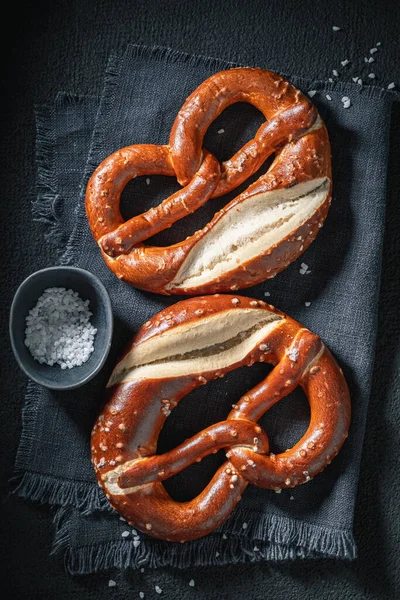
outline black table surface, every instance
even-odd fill
[[[399,409],[399,275],[400,219],[399,197],[400,103],[393,107],[388,177],[386,231],[384,247],[376,359],[355,514],[355,534],[360,555],[352,563],[327,560],[190,569],[186,571],[171,569],[112,572],[73,578],[65,572],[61,557],[50,555],[53,532],[52,514],[48,507],[35,505],[9,495],[9,482],[21,432],[21,416],[26,380],[12,357],[8,335],[8,315],[12,297],[19,283],[33,271],[54,264],[54,252],[43,242],[43,225],[31,223],[30,203],[34,196],[35,168],[35,138],[34,105],[51,101],[59,90],[99,95],[107,58],[113,50],[122,51],[128,43],[165,46],[191,53],[215,56],[245,64],[256,64],[288,74],[325,79],[346,59],[352,61],[342,80],[364,71],[363,60],[378,41],[382,43],[370,68],[377,76],[367,84],[385,87],[393,80],[400,89],[400,11],[398,2],[343,0],[339,1],[195,0],[68,0],[11,5],[9,18],[3,18],[4,34],[11,33],[3,50],[1,130],[1,226],[3,245],[1,292],[2,339],[1,351],[1,489],[4,499],[1,510],[2,555],[0,588],[5,598],[74,599],[138,598],[141,590],[146,598],[291,599],[363,599],[400,597],[397,580],[399,575]],[[116,581],[116,587],[108,587],[110,578]],[[163,590],[160,596],[155,591],[156,584]],[[331,26],[338,26],[342,29],[335,33]],[[196,586],[187,585],[193,577]]]

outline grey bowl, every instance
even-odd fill
[[[16,292],[11,306],[9,328],[11,343],[15,357],[20,367],[29,378],[50,389],[61,390],[73,389],[83,385],[93,378],[101,369],[108,355],[111,344],[113,329],[113,315],[110,299],[105,287],[97,277],[88,271],[73,267],[51,267],[35,272],[23,281]],[[46,288],[63,287],[76,291],[83,300],[89,300],[89,310],[94,314],[91,318],[91,323],[97,330],[94,340],[94,349],[87,362],[82,365],[63,370],[59,365],[51,366],[41,363],[34,359],[24,342],[25,338],[26,317]]]

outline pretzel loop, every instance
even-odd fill
[[[330,147],[326,129],[315,108],[303,94],[277,74],[260,69],[237,68],[215,74],[202,83],[187,99],[177,115],[170,134],[169,145],[138,144],[117,150],[100,164],[89,180],[86,192],[86,211],[90,228],[106,263],[117,276],[139,288],[163,294],[186,294],[195,295],[221,291],[225,292],[251,286],[275,275],[299,256],[315,238],[327,215],[331,197]],[[230,159],[221,164],[203,146],[204,135],[210,125],[226,107],[237,102],[248,102],[262,112],[267,120],[259,128],[254,138],[248,142]],[[275,158],[268,171],[215,215],[209,223],[182,242],[165,247],[145,246],[143,242],[196,210],[209,200],[233,190],[256,172],[270,155],[275,153]],[[174,175],[184,187],[157,206],[125,222],[119,210],[120,196],[126,184],[134,177],[153,174]]]
[[[206,132],[213,121],[229,106],[238,102],[252,103],[265,117],[268,121],[260,126],[254,138],[248,142],[230,159],[224,162],[221,169],[222,178],[212,197],[223,195],[237,187],[257,171],[269,156],[285,143],[296,139],[315,123],[317,116],[316,109],[300,92],[274,73],[257,69],[234,69],[218,73],[198,87],[187,99],[178,113],[171,131],[169,143],[178,181],[183,185],[187,184],[197,170],[201,160],[203,140]]]
[[[92,457],[99,481],[112,505],[133,525],[155,537],[170,540],[184,541],[207,535],[229,516],[249,483],[264,488],[278,490],[307,482],[321,471],[338,452],[347,436],[350,418],[350,403],[348,389],[342,373],[329,351],[317,336],[283,313],[262,302],[241,297],[215,295],[182,301],[156,315],[141,329],[131,346],[115,368],[109,383],[111,397],[93,429],[92,440]],[[158,437],[166,419],[174,408],[190,391],[237,368],[255,362],[268,362],[275,366],[265,379],[239,399],[225,420],[207,428],[163,455],[156,455]],[[277,455],[270,452],[268,437],[257,422],[264,413],[295,389],[300,384],[309,399],[311,418],[307,431],[293,447]],[[219,468],[203,492],[191,501],[180,503],[170,498],[161,482],[221,448],[225,449],[228,460]]]

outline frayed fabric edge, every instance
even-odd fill
[[[72,509],[64,508],[58,511],[55,518],[56,532],[52,550],[52,555],[63,555],[65,569],[72,575],[83,575],[108,569],[176,567],[183,568],[198,566],[214,566],[241,563],[253,563],[302,559],[341,559],[354,560],[357,555],[356,545],[351,530],[333,529],[274,515],[267,516],[259,515],[247,511],[237,510],[224,525],[213,533],[203,538],[182,544],[161,541],[142,535],[140,543],[136,548],[132,540],[120,539],[74,548],[71,543],[70,528]],[[243,523],[248,523],[248,527],[244,531]]]
[[[111,508],[106,498],[97,488],[93,483],[70,481],[46,475],[25,471],[20,473],[16,473],[11,482],[14,486],[10,494],[26,499],[30,501],[57,507],[75,507],[81,515],[87,516],[96,511],[100,511],[108,513],[114,512]]]
[[[50,242],[55,248],[59,247],[63,239],[63,227],[61,222],[57,218],[55,211],[55,207],[59,195],[56,175],[55,162],[55,139],[54,116],[54,106],[43,105],[35,107],[36,134],[36,147],[35,151],[36,171],[35,197],[31,203],[33,221],[45,224],[46,228],[44,236],[46,242]]]
[[[98,149],[96,144],[99,116],[104,110],[109,110],[114,100],[115,91],[121,66],[121,58],[117,55],[111,55],[108,61],[104,79],[103,88],[95,121],[89,152],[88,158],[81,183],[81,192],[79,201],[77,204],[75,214],[75,226],[67,242],[64,252],[60,258],[60,264],[64,266],[75,265],[80,256],[77,255],[78,245],[78,241],[83,234],[87,225],[85,217],[84,192],[90,175],[99,164],[93,164],[93,155]]]

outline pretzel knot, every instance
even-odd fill
[[[274,276],[299,256],[315,238],[326,217],[331,199],[331,176],[330,147],[326,129],[315,108],[305,96],[277,74],[260,69],[237,68],[215,74],[201,84],[185,101],[173,124],[168,145],[139,144],[120,149],[104,160],[95,171],[89,181],[86,194],[86,211],[91,230],[107,265],[120,278],[139,288],[163,294],[201,294],[233,290],[250,286]],[[220,165],[217,159],[202,147],[204,136],[209,126],[226,107],[237,102],[246,102],[255,106],[266,118],[253,139],[248,142],[230,159]],[[195,211],[210,199],[225,194],[244,182],[275,152],[275,158],[269,170],[216,214],[207,225],[180,243],[165,247],[156,247],[142,244],[150,237],[170,227],[178,220]],[[138,176],[151,174],[176,176],[183,188],[156,207],[125,222],[119,210],[121,194],[128,181]]]
[[[156,315],[142,327],[126,353],[116,366],[108,384],[111,396],[93,429],[92,438],[92,459],[99,483],[103,488],[110,503],[130,524],[155,537],[172,541],[186,541],[206,535],[228,518],[249,483],[264,488],[277,490],[292,487],[310,480],[334,458],[346,438],[350,420],[350,402],[348,389],[341,370],[320,338],[283,313],[262,302],[248,298],[217,294],[182,301]],[[157,441],[165,420],[176,405],[192,390],[235,369],[256,362],[270,362],[275,366],[265,379],[239,399],[225,420],[203,430],[174,449],[162,455],[156,455]],[[310,424],[305,434],[291,449],[279,454],[270,453],[267,433],[256,423],[267,410],[295,389],[300,384],[308,398],[311,411]],[[190,502],[176,502],[169,496],[161,482],[221,448],[226,450],[227,462],[220,467],[204,490]]]

